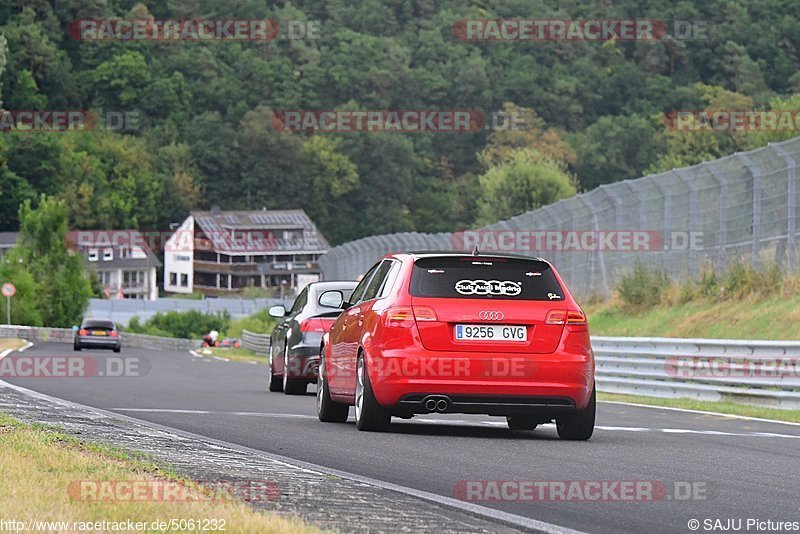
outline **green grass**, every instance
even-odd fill
[[[196,351],[203,356],[216,356],[228,359],[232,361],[252,361],[258,363],[265,363],[268,361],[266,355],[260,355],[248,349],[242,348],[229,348],[216,347],[212,348],[207,348]],[[209,355],[204,354],[203,350],[210,350],[211,354]]]
[[[800,423],[800,410],[788,410],[740,404],[727,401],[718,402],[679,398],[672,399],[608,393],[598,393],[598,400],[623,402],[652,405],[713,412],[723,414],[727,414]]]
[[[693,337],[706,338],[800,340],[800,295],[785,297],[778,295],[761,298],[751,294],[748,298],[718,302],[695,300],[684,303],[662,304],[648,309],[628,310],[614,302],[594,304],[585,307],[592,335],[615,336]]]
[[[262,310],[246,317],[231,319],[230,323],[221,337],[230,337],[241,338],[243,329],[255,333],[270,334],[277,323],[277,319],[269,316],[266,310]]]

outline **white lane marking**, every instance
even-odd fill
[[[165,413],[188,414],[199,414],[204,415],[208,414],[221,415],[246,416],[266,417],[287,418],[318,419],[317,416],[302,414],[289,414],[261,412],[250,412],[244,411],[238,412],[202,410],[174,409],[150,408],[111,408],[108,410],[116,411],[138,413]]]
[[[189,439],[199,440],[248,454],[257,454],[296,469],[324,475],[330,475],[400,493],[442,506],[466,512],[516,527],[521,527],[549,534],[583,534],[582,532],[558,525],[498,510],[484,506],[421,490],[316,464],[200,435],[102,409],[88,406],[48,395],[0,380],[0,387],[6,387],[35,398],[44,399],[57,404],[91,413],[122,419],[150,428],[168,432]]]
[[[712,430],[700,430],[676,428],[655,428],[598,425],[594,428],[598,430],[621,432],[638,432],[719,436],[742,437],[762,437],[800,439],[800,435],[796,435],[764,432],[732,432]],[[120,412],[143,413],[167,413],[184,414],[244,416],[275,418],[306,419],[317,419],[316,416],[304,414],[295,414],[260,412],[236,411],[219,411],[153,408],[112,408],[111,411]],[[495,427],[506,427],[506,422],[484,421],[472,421],[460,419],[443,419],[420,418],[413,420],[394,420],[398,423],[441,425],[475,425]]]
[[[193,357],[197,358],[201,358],[202,356],[195,351],[190,349],[189,352]]]
[[[663,410],[716,416],[724,418],[754,421],[787,425],[794,426],[800,426],[800,423],[770,419],[747,416],[700,410],[663,406],[636,403],[620,401],[599,400],[598,402],[646,408],[659,409]]]
[[[213,356],[214,359],[221,361],[231,361],[227,358],[217,356]]]
[[[0,360],[1,360],[11,352],[14,350],[12,349],[7,349],[1,352],[0,353]]]
[[[27,341],[25,345],[18,349],[17,348],[18,352],[22,352],[33,346],[34,344],[33,342]]]

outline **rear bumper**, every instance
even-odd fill
[[[402,397],[395,406],[396,413],[400,415],[421,414],[439,411],[467,414],[482,414],[498,416],[536,414],[547,418],[548,415],[553,417],[566,412],[575,411],[575,403],[573,399],[565,397],[545,397],[489,395],[443,395],[432,393],[430,394],[409,394]],[[432,409],[426,406],[426,401],[432,398],[438,399],[442,398],[447,400],[447,408],[443,410]]]
[[[447,412],[501,415],[571,411],[585,407],[589,402],[594,382],[594,361],[587,337],[587,344],[561,345],[560,351],[550,354],[434,352],[423,349],[386,351],[376,354],[367,352],[367,368],[376,399],[383,406],[393,408],[398,412],[427,413],[422,401],[429,395],[444,395],[451,401]]]
[[[319,359],[319,345],[295,345],[288,350],[289,377],[294,378],[304,378],[312,381],[316,381],[318,375]]]
[[[121,347],[121,340],[117,338],[94,336],[81,336],[76,339],[76,343],[82,347],[107,348],[116,348]]]

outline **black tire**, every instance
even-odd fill
[[[113,348],[113,352],[118,353],[121,351],[121,347],[118,346]]]
[[[290,370],[288,351],[288,347],[286,347],[284,351],[284,371],[282,381],[282,389],[286,395],[305,395],[307,388],[307,380],[302,378],[294,378],[290,377],[289,368]]]
[[[317,383],[317,411],[319,420],[323,422],[342,423],[347,421],[349,414],[349,405],[336,402],[331,399],[326,380],[323,373],[324,365],[322,353],[320,356],[320,364]]]
[[[81,351],[81,347],[79,343],[75,342],[73,345],[74,352],[75,351]]]
[[[539,421],[538,419],[530,416],[520,415],[515,415],[511,416],[507,416],[506,418],[509,429],[514,430],[527,431],[531,431],[537,428]]]
[[[556,419],[558,435],[563,440],[587,440],[591,438],[594,429],[596,409],[596,394],[593,386],[593,388],[590,400],[586,408],[575,413],[560,417]]]
[[[366,362],[363,353],[360,353],[357,360],[356,411],[356,425],[359,430],[364,431],[383,431],[387,429],[390,423],[391,417],[391,413],[380,405],[375,398],[366,368]]]
[[[273,372],[273,368],[272,357],[270,353],[268,364],[268,375],[267,379],[268,383],[268,388],[270,392],[281,392],[283,389],[283,381],[281,376],[276,376]]]

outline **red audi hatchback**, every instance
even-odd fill
[[[361,430],[385,430],[392,416],[408,418],[425,413],[463,413],[505,416],[511,430],[531,430],[555,419],[561,439],[586,440],[592,436],[595,418],[594,360],[585,315],[552,265],[543,259],[505,255],[437,253],[405,253],[387,255],[364,275],[340,315],[322,339],[317,400],[318,417],[323,422],[346,422],[350,406],[354,404],[357,427]]]

